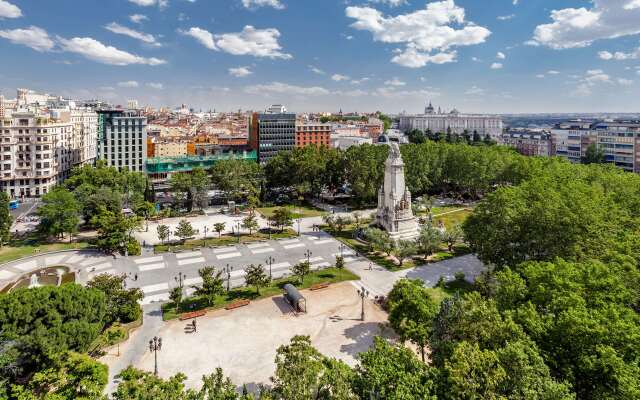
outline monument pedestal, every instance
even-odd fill
[[[377,224],[387,231],[392,239],[397,240],[411,240],[416,238],[419,234],[419,227],[416,219],[412,212],[411,205],[411,193],[406,189],[404,175],[404,164],[400,152],[398,144],[392,142],[390,145],[390,151],[389,156],[385,164],[385,173],[383,186],[379,189],[378,198],[378,210],[376,216],[376,220]]]

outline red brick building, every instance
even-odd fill
[[[330,147],[331,143],[331,133],[332,129],[330,124],[300,124],[296,125],[295,144],[296,148],[312,145]]]

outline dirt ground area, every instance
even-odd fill
[[[197,319],[197,332],[191,333],[187,326],[189,322],[172,321],[164,324],[158,334],[163,340],[162,350],[158,354],[159,376],[168,377],[178,372],[184,372],[188,377],[186,384],[190,387],[200,387],[202,375],[212,373],[216,367],[222,367],[225,374],[236,384],[241,385],[245,382],[251,390],[259,383],[269,383],[269,378],[275,371],[274,363],[276,350],[280,345],[287,344],[294,335],[309,335],[314,346],[324,355],[340,359],[351,365],[355,364],[357,354],[368,349],[372,345],[374,336],[390,334],[389,328],[383,328],[388,316],[370,301],[365,301],[366,321],[360,321],[361,301],[354,286],[348,282],[334,285],[326,289],[314,292],[307,290],[301,292],[307,301],[308,313],[295,315],[281,296],[260,300],[246,307],[231,311],[221,310]],[[153,355],[148,351],[136,367],[153,372]]]

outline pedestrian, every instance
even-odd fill
[[[370,270],[374,269],[372,268],[372,264],[370,261],[369,266],[369,270]]]
[[[134,280],[137,281],[138,280],[138,276],[137,272],[134,276]]]
[[[194,318],[193,323],[193,331],[196,332],[197,330],[196,324],[196,320]]]

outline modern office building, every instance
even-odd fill
[[[296,140],[296,114],[292,113],[278,112],[269,112],[273,110],[278,111],[287,110],[282,106],[270,106],[268,112],[260,114],[256,113],[253,114],[249,126],[249,145],[252,149],[256,150],[259,163],[265,163],[281,151],[289,151],[295,148]]]
[[[436,112],[431,103],[425,109],[425,113],[416,115],[401,115],[399,119],[399,129],[405,132],[416,129],[424,132],[428,131],[445,133],[450,130],[455,134],[462,134],[466,131],[472,134],[476,132],[484,137],[488,134],[491,137],[498,140],[502,134],[503,128],[503,123],[501,118],[497,116],[487,115],[463,114],[455,109],[447,113],[443,112],[439,109]]]
[[[138,111],[133,110],[111,109],[109,110],[98,110],[98,159],[106,161],[107,165],[122,169],[139,172],[145,172],[145,164],[147,157],[147,119]]]
[[[77,110],[56,110],[45,113],[17,110],[11,113],[11,117],[6,116],[0,119],[0,152],[1,156],[0,189],[12,197],[38,197],[44,195],[54,186],[69,176],[73,167],[94,162],[96,155],[97,114],[88,110],[75,109]]]
[[[295,144],[296,148],[305,147],[310,145],[330,147],[331,145],[332,124],[308,123],[306,124],[300,124],[296,125]]]

